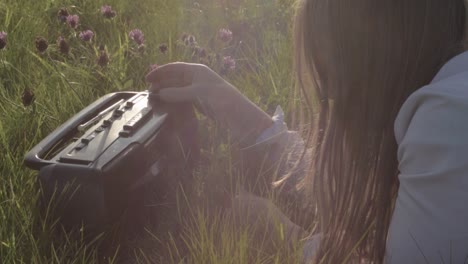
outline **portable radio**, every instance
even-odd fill
[[[158,179],[164,172],[165,162],[168,158],[176,159],[180,167],[192,167],[198,155],[198,145],[196,134],[198,124],[191,104],[167,104],[154,99],[149,92],[119,92],[106,95],[93,103],[74,116],[36,145],[25,157],[26,166],[39,171],[38,180],[42,187],[44,200],[47,203],[57,200],[57,211],[60,215],[61,222],[67,227],[82,225],[98,228],[118,218],[128,207],[141,205],[141,188]],[[178,157],[174,157],[173,153],[182,153]]]

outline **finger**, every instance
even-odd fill
[[[168,77],[160,80],[161,81],[153,82],[151,84],[151,89],[152,91],[156,91],[161,89],[168,88],[173,87],[171,88],[180,87],[184,87],[188,86],[192,84],[191,81],[186,80],[182,78],[178,78]]]
[[[169,102],[186,102],[195,101],[198,95],[197,95],[193,86],[187,86],[183,87],[174,87],[162,89],[158,93],[160,98],[164,101]]]
[[[193,72],[192,69],[193,65],[185,63],[179,62],[174,62],[176,63],[171,63],[163,65],[157,68],[152,70],[151,72],[146,75],[146,81],[151,82],[159,82],[164,79],[178,79],[191,80],[193,76]]]

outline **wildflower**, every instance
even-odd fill
[[[184,41],[185,45],[190,46],[195,46],[196,44],[196,40],[194,36],[192,35],[188,35],[186,36]]]
[[[98,49],[101,51],[105,50],[105,45],[101,44],[100,44]]]
[[[68,54],[70,47],[68,43],[63,36],[59,36],[57,40],[57,44],[61,53],[66,54]]]
[[[161,44],[160,46],[159,44],[159,48],[158,46],[160,52],[164,54],[167,52],[168,48],[167,44]]]
[[[112,7],[108,5],[103,5],[101,8],[101,14],[106,18],[110,19],[116,16],[116,11],[112,10]]]
[[[227,43],[231,41],[232,41],[233,37],[233,33],[228,29],[223,28],[219,30],[218,35],[219,39],[224,42]]]
[[[48,46],[48,41],[42,37],[37,37],[35,41],[35,46],[39,53],[43,53],[47,50]]]
[[[7,33],[3,31],[1,31],[0,34],[0,50],[4,49],[7,44]]]
[[[189,43],[192,44],[196,43],[195,37],[192,35],[191,34],[188,38]]]
[[[196,51],[195,49],[197,55],[202,58],[206,57],[207,54],[205,49],[200,47],[196,47]]]
[[[71,28],[76,29],[78,25],[79,21],[79,16],[77,15],[69,15],[66,20],[67,23]]]
[[[21,97],[23,105],[26,107],[30,106],[34,101],[35,99],[34,93],[28,88],[25,88],[22,93],[22,95]]]
[[[236,66],[236,63],[234,59],[230,56],[225,56],[223,59],[223,65],[224,69],[229,70],[234,70]]]
[[[109,61],[109,57],[108,53],[104,50],[101,50],[99,55],[97,59],[97,63],[99,66],[104,67],[108,65]]]
[[[130,31],[129,35],[130,39],[134,40],[138,45],[139,45],[143,44],[144,40],[144,35],[142,31],[138,29],[134,29]]]
[[[90,41],[91,41],[94,35],[94,32],[90,30],[87,30],[80,32],[79,36],[81,40],[89,42]]]
[[[60,8],[57,14],[59,21],[62,21],[60,22],[65,23],[67,21],[67,17],[69,16],[68,10],[65,8]]]

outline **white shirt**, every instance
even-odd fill
[[[395,135],[398,145],[399,177],[400,185],[388,235],[386,254],[386,263],[463,263],[468,262],[468,51],[450,60],[439,72],[430,84],[417,90],[406,101],[401,108],[394,124]]]

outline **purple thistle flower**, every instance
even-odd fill
[[[233,33],[228,29],[223,28],[219,30],[218,35],[219,39],[222,41],[227,43],[228,42],[232,41],[233,37]]]
[[[65,8],[60,8],[57,14],[58,19],[63,23],[65,23],[69,14],[68,10]]]
[[[0,50],[4,49],[7,44],[7,33],[3,31],[1,31],[0,34]]]
[[[196,41],[195,36],[191,35],[187,35],[189,36],[186,36],[184,42],[186,46],[196,46],[197,42]]]
[[[77,15],[69,15],[66,20],[68,25],[72,28],[75,29],[77,28],[79,21],[79,16]]]
[[[99,66],[104,67],[108,65],[110,59],[108,54],[105,50],[101,50],[96,62]]]
[[[167,44],[161,44],[160,46],[159,44],[159,48],[158,46],[160,52],[164,54],[167,52],[168,48]]]
[[[236,63],[234,59],[230,56],[225,56],[223,59],[223,65],[224,69],[229,70],[234,70],[236,66]]]
[[[57,40],[57,44],[61,53],[66,54],[68,54],[70,47],[68,43],[63,36],[59,36]]]
[[[30,106],[34,101],[35,99],[34,93],[28,88],[25,88],[22,93],[22,95],[21,97],[23,105],[26,107]]]
[[[116,16],[116,13],[113,9],[112,11],[112,7],[108,5],[103,5],[101,8],[101,14],[106,18],[110,19]]]
[[[196,42],[196,40],[194,36],[192,35],[191,34],[188,38],[189,43],[191,44],[195,44]]]
[[[94,32],[90,30],[86,30],[81,32],[80,31],[79,38],[82,40],[87,42],[91,41],[94,36]]]
[[[138,45],[142,45],[144,42],[144,36],[143,32],[139,29],[134,29],[130,31],[129,35],[130,39],[134,40]]]
[[[39,53],[43,53],[47,50],[48,46],[48,41],[42,37],[37,37],[35,41],[35,46]]]

